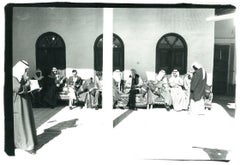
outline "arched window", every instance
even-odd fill
[[[118,70],[123,71],[124,69],[124,46],[123,42],[119,36],[115,34],[113,34],[113,70],[120,69]],[[102,71],[103,59],[103,35],[101,34],[102,35],[98,36],[95,42],[94,47],[94,69],[97,71]]]
[[[65,48],[65,44],[62,38],[57,34],[53,32],[48,32],[43,34],[37,39],[36,46],[36,68],[41,69],[43,73],[44,76],[48,75],[52,68],[53,67],[55,67],[60,70],[64,70],[66,67],[66,59]]]
[[[115,34],[113,34],[113,71],[117,69],[121,71],[125,70],[124,69],[124,46],[123,42],[119,36]]]
[[[157,74],[161,69],[164,69],[168,75],[169,74],[171,73],[173,69],[178,69],[180,73],[181,74],[185,74],[187,70],[187,46],[185,40],[180,35],[173,33],[169,33],[160,38],[157,44],[156,49],[156,65],[155,70]]]
[[[94,46],[94,70],[97,71],[101,71],[102,73],[103,57],[103,34],[100,35],[100,37],[99,35],[95,41]]]

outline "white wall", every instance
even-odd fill
[[[13,65],[19,60],[23,59],[27,60],[30,64],[32,74],[36,67],[35,54],[35,45],[37,40],[39,36],[46,32],[52,31],[60,35],[63,39],[65,43],[66,47],[66,67],[85,68],[94,68],[94,63],[93,59],[94,55],[94,43],[96,39],[99,35],[103,33],[103,9],[99,8],[52,8],[48,7],[44,8],[22,7],[14,7],[13,12]]]
[[[155,67],[156,45],[158,41],[164,34],[172,32],[177,33],[185,39],[188,47],[188,70],[190,70],[191,64],[195,61],[197,61],[203,65],[208,72],[212,73],[213,67],[214,34],[214,22],[207,22],[206,18],[214,15],[214,9],[152,9],[118,8],[120,9],[114,9],[113,18],[113,32],[120,36],[124,42],[125,50],[125,69],[135,68],[144,78],[145,76],[145,71],[155,71]]]

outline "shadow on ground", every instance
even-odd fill
[[[45,129],[43,133],[37,136],[38,142],[37,148],[35,149],[39,150],[41,148],[50,141],[53,140],[53,139],[61,134],[62,130],[69,128],[72,128],[77,126],[76,123],[78,119],[71,119],[73,120],[64,121],[57,124],[47,129]]]
[[[219,149],[206,148],[200,147],[195,147],[196,146],[192,147],[195,148],[200,149],[207,153],[210,159],[210,160],[217,161],[224,161],[228,162],[230,160],[227,160],[227,156],[228,152],[227,150]]]
[[[213,98],[213,102],[218,104],[222,106],[228,114],[229,116],[234,118],[235,116],[235,97],[233,96],[214,96]]]

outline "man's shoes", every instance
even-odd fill
[[[171,109],[169,105],[165,105],[165,106],[167,110],[168,111],[172,110]]]
[[[137,111],[137,108],[135,107],[129,107],[129,110]]]

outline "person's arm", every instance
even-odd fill
[[[19,84],[20,85],[19,89],[17,93],[20,94],[26,94],[29,90],[30,92],[30,82],[28,77],[24,77],[24,75]]]

